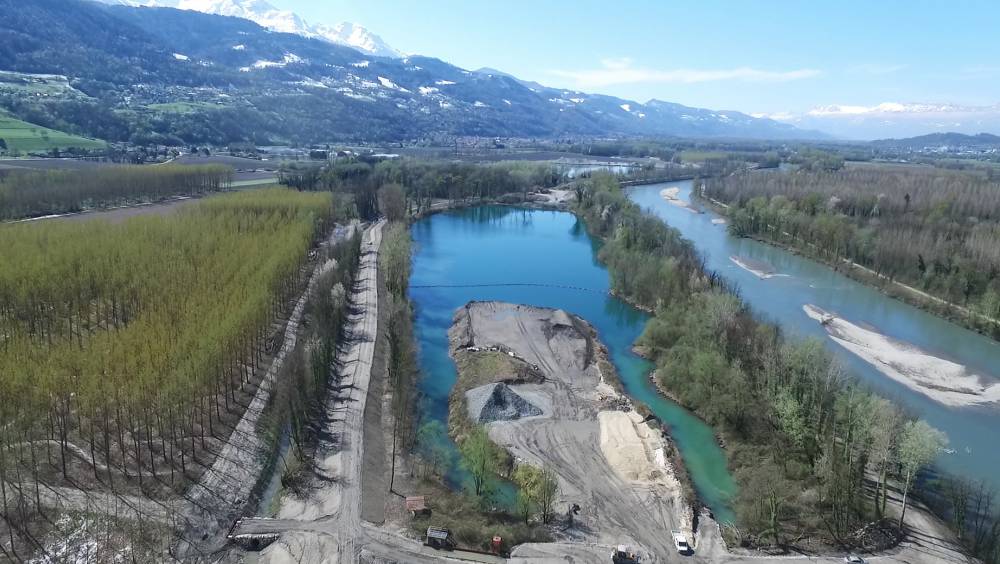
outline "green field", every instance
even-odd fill
[[[714,151],[688,150],[681,151],[681,158],[683,162],[702,162],[713,159],[722,159],[727,157],[726,153]]]
[[[0,71],[0,93],[12,93],[16,95],[39,95],[45,97],[74,98],[85,98],[86,95],[72,87],[65,76],[57,75],[21,73],[5,71]]]
[[[171,102],[173,103],[151,104],[146,107],[152,110],[168,113],[187,114],[201,111],[224,108],[224,105],[206,102]]]
[[[5,140],[9,153],[18,152],[22,153],[33,152],[44,152],[54,148],[60,149],[73,148],[95,149],[105,147],[106,143],[102,141],[75,136],[67,133],[50,129],[15,119],[0,112],[0,139]]]

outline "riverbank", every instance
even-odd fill
[[[837,272],[877,290],[885,295],[949,321],[959,326],[989,337],[995,340],[1000,340],[1000,319],[996,319],[933,295],[864,266],[844,257],[833,259],[809,250],[817,247],[807,242],[792,238],[790,234],[783,234],[796,242],[788,242],[758,233],[744,235],[761,243],[777,247],[791,253],[822,264]],[[691,197],[700,200],[714,212],[727,217],[732,207],[717,200],[703,196],[697,188],[692,188]]]
[[[673,448],[666,436],[635,408],[624,393],[604,346],[596,338],[596,330],[585,321],[564,311],[496,302],[472,302],[457,312],[449,336],[451,353],[459,367],[459,379],[465,401],[453,395],[452,402],[461,404],[466,418],[487,426],[490,437],[520,462],[553,469],[559,480],[558,514],[574,503],[582,508],[570,528],[559,532],[558,539],[614,545],[629,542],[652,554],[665,554],[673,549],[664,530],[693,528],[693,513],[667,452]],[[484,379],[483,365],[498,367],[498,373]],[[498,353],[514,360],[510,363],[496,362]],[[528,378],[518,375],[519,369],[536,375]],[[489,360],[468,362],[471,355]]]

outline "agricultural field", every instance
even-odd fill
[[[206,102],[173,102],[171,103],[149,104],[146,107],[152,110],[166,113],[187,114],[197,113],[201,111],[224,108],[224,105]]]
[[[37,74],[0,71],[0,93],[9,93],[34,96],[68,98],[86,98],[85,94],[71,86],[66,76],[47,74]]]
[[[690,150],[685,150],[681,151],[681,160],[686,163],[695,162],[703,162],[709,160],[718,160],[727,158],[727,153],[716,151]]]
[[[4,142],[0,147],[0,152],[4,152],[3,146],[6,145],[6,151],[12,154],[46,152],[52,149],[66,149],[71,148],[94,149],[104,148],[107,144],[103,141],[81,137],[43,127],[16,119],[0,111],[0,137]]]

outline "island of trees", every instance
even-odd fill
[[[875,548],[893,542],[903,517],[888,519],[887,502],[890,490],[899,486],[905,497],[914,486],[917,473],[932,463],[947,442],[941,432],[909,416],[891,402],[870,393],[845,372],[817,340],[788,340],[776,326],[761,321],[716,274],[707,271],[690,243],[656,217],[643,212],[624,195],[614,179],[600,176],[576,186],[579,199],[576,209],[591,231],[605,241],[598,257],[608,265],[615,294],[655,313],[637,344],[656,364],[655,379],[661,389],[713,425],[721,435],[740,492],[734,502],[738,520],[724,531],[733,543],[749,546],[813,546],[816,541],[834,546]],[[996,561],[1000,547],[1000,528],[995,523],[992,492],[957,479],[945,479],[944,491],[950,492],[948,513],[970,514],[973,506],[979,521],[963,520],[958,527],[982,557]]]

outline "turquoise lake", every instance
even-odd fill
[[[410,294],[415,310],[415,329],[419,348],[425,416],[445,423],[448,411],[448,395],[456,380],[455,366],[448,354],[448,331],[455,311],[468,302],[495,300],[564,309],[585,319],[598,330],[600,339],[606,344],[628,395],[647,405],[665,423],[682,456],[700,497],[721,521],[733,520],[728,502],[736,487],[727,469],[725,455],[716,442],[712,429],[687,411],[657,393],[647,378],[653,365],[632,353],[631,346],[641,333],[649,316],[607,293],[610,282],[608,272],[596,259],[599,244],[588,235],[584,225],[571,213],[495,206],[483,206],[432,215],[415,223],[411,229],[414,245]],[[526,283],[580,288],[575,290],[540,286],[502,286]],[[452,482],[461,482],[460,469],[454,468],[451,473]]]

